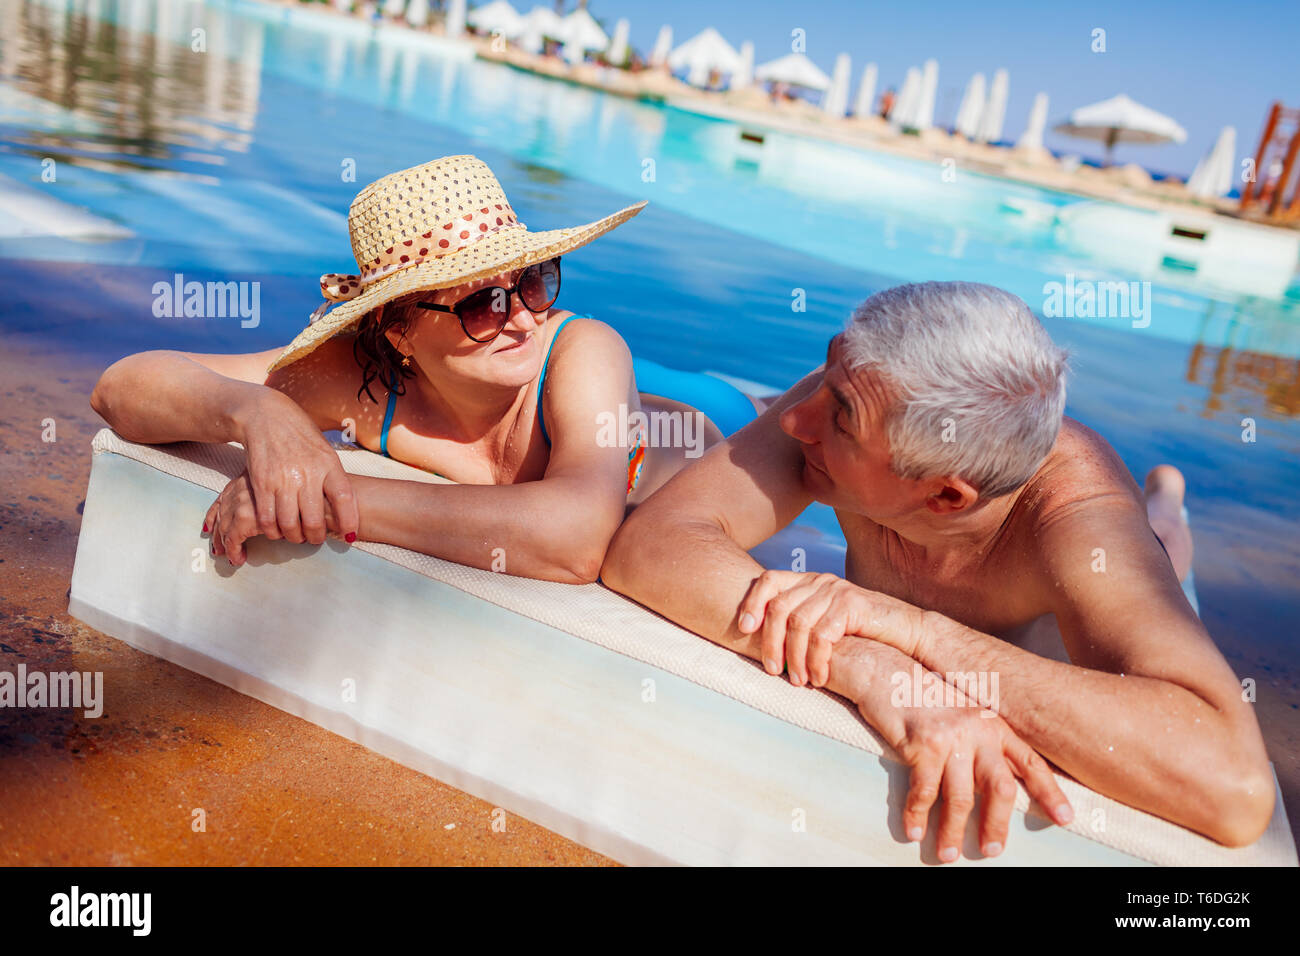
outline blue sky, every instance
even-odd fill
[[[676,43],[712,24],[736,47],[751,39],[759,63],[789,52],[791,31],[798,26],[807,34],[807,54],[829,74],[838,53],[847,51],[853,59],[854,94],[865,63],[878,63],[881,85],[900,86],[907,68],[933,56],[941,66],[935,121],[949,126],[971,73],[1009,69],[1010,93],[1004,137],[1014,139],[1024,128],[1035,93],[1050,94],[1048,147],[1100,156],[1097,145],[1051,134],[1050,127],[1072,109],[1122,92],[1176,119],[1189,132],[1186,145],[1117,148],[1117,161],[1136,161],[1155,169],[1187,174],[1226,124],[1237,127],[1239,156],[1253,155],[1268,107],[1276,98],[1300,108],[1300,2],[1286,0],[1231,2],[1132,0],[1125,2],[915,2],[730,0],[590,0],[590,11],[611,30],[619,16],[630,19],[632,44],[648,55],[661,24],[671,24]],[[1093,28],[1106,29],[1107,53],[1091,52]],[[524,12],[534,4],[519,0],[515,5]]]

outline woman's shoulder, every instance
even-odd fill
[[[625,358],[630,363],[630,352],[624,339],[612,326],[587,314],[574,314],[560,315],[551,319],[555,324],[555,329],[550,338],[550,352],[553,360],[565,360],[565,365],[570,361],[614,360]]]
[[[322,428],[338,428],[343,419],[356,417],[359,408],[358,393],[362,380],[362,373],[353,353],[351,335],[336,335],[327,340],[306,356],[270,374],[265,384],[288,395],[307,411]],[[387,391],[382,384],[372,383],[371,390],[378,401],[382,403]]]
[[[542,375],[543,388],[539,388],[539,413],[544,435],[566,431],[564,424],[574,425],[578,433],[586,429],[593,416],[622,402],[633,402],[635,389],[630,352],[622,337],[606,323],[584,316],[553,318],[556,322]]]

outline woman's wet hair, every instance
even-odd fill
[[[373,403],[379,404],[370,387],[375,380],[400,396],[405,394],[405,378],[415,377],[415,370],[402,364],[403,356],[392,344],[385,333],[394,328],[404,335],[410,323],[412,307],[418,295],[383,304],[369,312],[360,320],[353,339],[353,354],[362,372],[362,382],[357,394],[358,402],[365,393]]]

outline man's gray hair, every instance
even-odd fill
[[[966,282],[929,282],[899,286],[874,294],[856,309],[842,336],[845,364],[852,369],[871,369],[882,376],[896,403],[886,419],[892,471],[907,480],[953,474],[964,478],[989,499],[1006,494],[1026,483],[1053,447],[1063,420],[1068,353],[1054,344],[1028,306],[1018,297],[992,286]]]

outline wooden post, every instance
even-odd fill
[[[1266,152],[1274,134],[1280,117],[1282,106],[1281,101],[1275,101],[1271,107],[1255,157],[1254,181],[1245,183],[1241,196],[1240,209],[1246,209],[1260,189],[1260,181],[1264,171],[1263,166]]]
[[[1297,124],[1297,128],[1292,137],[1285,155],[1282,171],[1268,206],[1268,214],[1272,217],[1278,216],[1281,209],[1285,193],[1295,166],[1297,155],[1300,151],[1300,124]]]
[[[1291,201],[1281,216],[1286,220],[1291,220],[1300,218],[1300,181],[1298,181],[1292,191]],[[1297,143],[1300,143],[1300,123],[1298,123],[1296,132],[1292,142],[1290,153],[1293,155],[1297,152]]]

